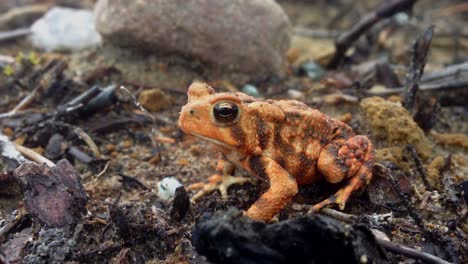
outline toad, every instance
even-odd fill
[[[227,198],[227,189],[230,185],[247,182],[248,178],[232,176],[235,168],[243,168],[254,176],[268,180],[270,187],[246,212],[247,216],[256,220],[269,221],[289,203],[298,191],[298,186],[310,184],[321,178],[330,183],[348,182],[337,193],[312,207],[310,211],[316,211],[327,205],[337,204],[342,211],[352,192],[368,184],[372,177],[373,157],[373,145],[366,136],[355,135],[349,126],[295,100],[261,100],[242,93],[215,93],[214,89],[203,83],[194,83],[188,89],[188,102],[181,110],[178,125],[186,133],[212,142],[222,154],[217,166],[216,173],[205,181],[191,185],[189,189],[202,189],[191,199],[194,200],[214,190],[219,190],[223,198]]]

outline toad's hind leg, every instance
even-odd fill
[[[349,179],[348,183],[334,195],[323,201],[313,206],[312,211],[318,211],[323,207],[330,204],[338,204],[341,210],[343,210],[348,199],[352,192],[368,184],[372,177],[373,157],[373,146],[366,136],[355,136],[346,140],[342,139],[333,142],[327,145],[321,152],[317,163],[319,171],[323,174],[326,180],[332,183],[337,183],[347,178]]]

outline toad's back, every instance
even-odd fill
[[[263,121],[258,121],[257,130],[260,147],[264,150],[264,154],[270,156],[291,174],[297,180],[299,184],[307,184],[314,181],[317,167],[317,160],[323,147],[332,141],[341,138],[346,139],[354,135],[351,128],[347,125],[337,120],[330,118],[319,111],[311,108],[300,102],[293,100],[279,100],[281,101],[268,100],[267,102],[281,109],[285,115],[285,121],[267,123]]]

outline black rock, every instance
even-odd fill
[[[206,256],[208,260],[217,263],[341,263],[389,263],[384,251],[377,243],[369,229],[362,225],[346,226],[336,220],[317,214],[304,216],[273,224],[268,224],[257,222],[245,217],[238,210],[232,209],[226,212],[219,212],[213,215],[205,214],[193,229],[192,242],[199,254]]]

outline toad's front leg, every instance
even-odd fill
[[[201,197],[216,190],[219,190],[223,199],[228,199],[227,189],[232,185],[237,184],[242,184],[250,181],[250,179],[242,177],[237,177],[233,176],[234,171],[235,167],[231,162],[219,159],[217,164],[216,173],[204,181],[193,184],[188,187],[189,190],[200,190],[192,197],[191,201],[194,202]]]
[[[262,178],[267,177],[270,182],[270,187],[247,211],[246,215],[252,219],[264,221],[269,221],[278,213],[283,209],[285,205],[289,203],[294,196],[298,191],[298,187],[295,179],[290,174],[271,158],[259,155],[250,157],[246,162],[245,167],[249,169],[255,175]]]

